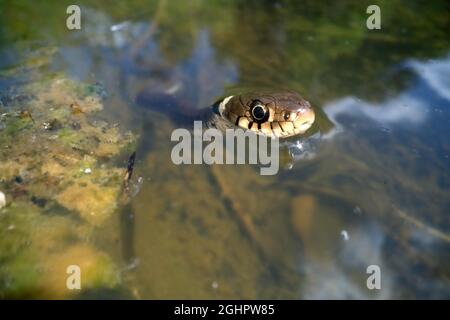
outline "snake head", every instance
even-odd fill
[[[288,91],[289,92],[280,92],[263,94],[259,93],[250,93],[232,96],[227,97],[221,101],[218,108],[221,116],[230,122],[244,129],[252,130],[256,133],[272,137],[285,138],[305,133],[312,125],[315,119],[315,113],[309,102],[305,100],[297,93]]]

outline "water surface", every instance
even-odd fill
[[[57,53],[43,73],[63,72],[77,80],[101,84],[107,92],[103,116],[140,135],[135,180],[140,180],[140,190],[129,204],[96,230],[90,242],[112,257],[121,270],[122,288],[136,298],[223,298],[227,299],[272,298],[304,299],[351,298],[450,298],[450,219],[450,144],[450,44],[448,40],[448,6],[445,1],[421,2],[381,1],[382,30],[368,30],[365,26],[367,1],[343,1],[338,4],[290,1],[161,1],[130,1],[112,6],[107,1],[81,2],[83,22],[81,31],[68,31],[64,25],[65,2],[44,1],[38,5],[24,1],[2,2],[0,36],[0,68],[7,70],[19,65],[39,48],[56,47]],[[308,156],[284,165],[277,176],[260,176],[255,166],[174,166],[170,160],[170,134],[174,127],[169,118],[151,108],[142,108],[135,103],[136,95],[143,90],[173,94],[176,100],[198,108],[208,106],[219,97],[251,88],[296,89],[331,121],[318,135],[301,141],[309,151]],[[366,286],[368,265],[379,265],[382,275],[382,290],[369,290]],[[0,84],[2,90],[14,85],[5,79]]]

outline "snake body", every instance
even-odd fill
[[[229,128],[241,128],[269,137],[285,138],[305,133],[311,127],[315,120],[315,113],[309,102],[303,99],[299,94],[289,91],[267,92],[252,92],[225,97],[209,107],[199,110],[190,108],[182,102],[178,102],[173,98],[159,94],[141,93],[136,100],[138,104],[157,108],[171,117],[174,122],[184,125],[194,120],[201,120],[210,128],[216,128],[222,131]]]

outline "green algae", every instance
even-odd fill
[[[5,129],[3,131],[5,134],[11,137],[20,134],[22,130],[29,129],[32,125],[31,120],[27,119],[21,118],[17,116],[12,116],[14,117],[7,117],[7,118],[4,122]]]
[[[107,255],[86,242],[83,238],[91,232],[87,226],[70,218],[54,215],[45,214],[42,209],[25,202],[16,202],[0,213],[0,234],[2,238],[0,257],[0,298],[31,298],[35,297],[48,298],[68,298],[73,297],[78,293],[67,289],[66,284],[66,270],[69,265],[79,265],[82,271],[81,285],[86,289],[103,287],[111,288],[120,284],[119,270]]]
[[[129,132],[124,134],[116,124],[111,124],[99,117],[103,106],[104,91],[99,84],[85,84],[68,78],[62,74],[43,74],[38,70],[51,60],[46,56],[33,56],[9,74],[24,75],[29,79],[24,85],[15,87],[2,98],[0,125],[0,188],[7,198],[7,205],[0,210],[0,298],[70,298],[82,295],[83,291],[66,289],[66,268],[70,265],[79,265],[82,272],[82,290],[118,289],[121,280],[119,270],[109,256],[94,246],[89,240],[96,227],[111,217],[118,208],[124,170],[114,164],[117,157],[133,148],[135,137]]]

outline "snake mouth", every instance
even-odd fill
[[[262,123],[253,122],[246,117],[240,117],[237,122],[238,126],[266,136],[274,138],[286,138],[304,133],[311,127],[315,120],[315,114],[313,109],[303,109],[300,111],[285,111],[290,114],[289,120],[277,118],[271,119]]]
[[[315,114],[313,110],[314,109],[308,108],[310,109],[301,109],[301,110],[297,112],[297,117],[295,121],[294,122],[294,127],[297,135],[305,132],[311,127],[315,120]]]
[[[268,125],[266,125],[266,129],[269,125],[271,130],[264,130],[263,131],[264,127],[262,127],[262,133],[272,137],[285,138],[305,133],[312,125],[315,120],[315,114],[313,108],[302,108],[295,111],[290,111],[287,109],[281,113],[290,114],[289,119],[283,119],[277,118],[272,121],[268,121]]]

